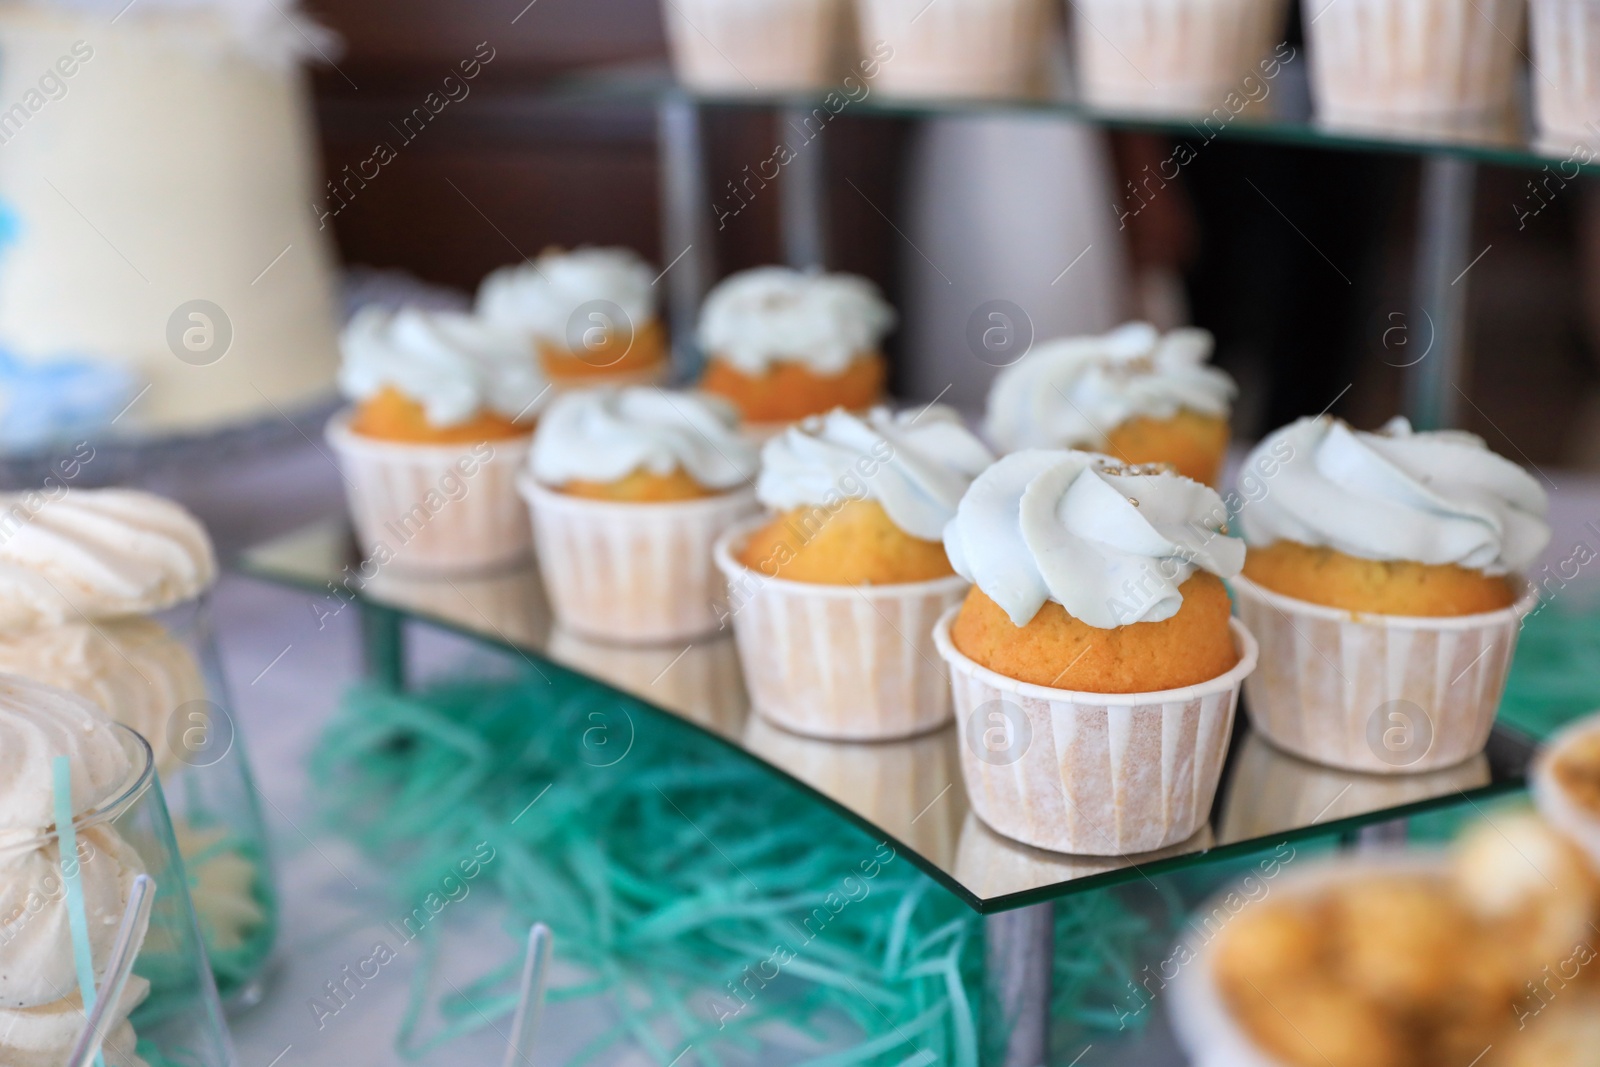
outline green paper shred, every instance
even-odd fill
[[[1546,738],[1566,723],[1600,707],[1600,609],[1556,599],[1525,619],[1499,714],[1500,720],[1536,738]]]

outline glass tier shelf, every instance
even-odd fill
[[[900,852],[980,914],[1004,911],[1175,869],[1238,857],[1293,839],[1343,835],[1447,805],[1483,799],[1521,787],[1533,743],[1506,728],[1497,728],[1485,753],[1455,768],[1419,775],[1368,776],[1319,767],[1280,753],[1251,731],[1241,710],[1211,820],[1193,838],[1157,853],[1109,857],[1068,856],[1017,844],[989,830],[971,812],[958,760],[956,723],[922,736],[895,742],[841,743],[793,735],[751,713],[731,634],[661,646],[617,646],[578,636],[554,624],[534,565],[478,576],[417,576],[383,569],[364,583],[345,581],[361,561],[346,523],[342,518],[323,521],[249,551],[239,565],[249,575],[329,596],[336,588],[356,597],[376,638],[400,661],[397,627],[412,618],[511,649],[535,663],[564,667],[643,702],[645,714],[633,727],[671,739],[687,728],[708,734],[736,753],[788,778],[876,836],[889,838]]]
[[[786,127],[779,136],[794,147],[815,137],[836,114],[919,118],[1003,114],[1064,117],[1106,127],[1168,134],[1197,153],[1215,139],[1349,151],[1449,157],[1533,169],[1549,166],[1565,180],[1600,160],[1600,129],[1586,147],[1562,140],[1540,140],[1532,119],[1530,86],[1522,84],[1515,105],[1502,112],[1468,120],[1373,120],[1326,122],[1319,118],[1311,92],[1303,50],[1271,79],[1261,78],[1250,102],[1242,92],[1235,99],[1210,101],[1186,113],[1105,109],[1075,98],[1064,75],[1052,80],[1062,88],[1033,98],[1005,99],[898,97],[858,81],[829,92],[796,95],[759,92],[709,93],[679,87],[664,64],[641,64],[598,68],[547,81],[535,95],[540,104],[650,106],[673,100],[709,107],[778,109],[786,112]],[[498,125],[497,120],[513,121],[525,101],[487,101],[479,120]],[[1149,176],[1146,192],[1174,178],[1188,159],[1174,156],[1172,173]]]

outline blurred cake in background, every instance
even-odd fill
[[[308,408],[331,396],[337,357],[332,248],[327,224],[340,200],[321,191],[301,60],[332,48],[328,33],[273,0],[79,0],[39,3],[0,2],[0,394],[0,448],[23,449],[107,429],[134,434],[197,431]]]

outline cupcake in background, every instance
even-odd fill
[[[1317,120],[1332,125],[1448,134],[1498,116],[1511,106],[1516,77],[1520,70],[1524,0],[1358,0],[1302,0]]]
[[[723,582],[712,562],[712,544],[726,528],[757,510],[753,481],[758,465],[756,447],[740,435],[735,410],[716,397],[649,387],[580,389],[558,397],[541,420],[520,486],[531,511],[540,567],[558,624],[601,641],[649,642],[686,639],[717,630],[726,610]]]
[[[1531,81],[1536,103],[1535,111],[1542,145],[1548,151],[1566,153],[1581,145],[1594,149],[1600,142],[1600,51],[1600,7],[1589,0],[1531,0],[1530,13],[1533,67],[1537,72]]]
[[[889,94],[923,97],[1022,97],[1036,94],[1042,86],[1053,20],[1052,5],[1043,0],[858,0],[862,40],[871,43],[883,42],[886,55],[875,86]]]
[[[730,276],[713,289],[702,306],[697,337],[707,359],[701,387],[730,400],[753,427],[771,429],[840,407],[862,412],[881,400],[888,369],[879,345],[895,323],[895,315],[871,281],[853,275],[810,273],[779,267],[762,267]]]
[[[1395,419],[1377,433],[1357,431],[1328,415],[1300,420],[1267,437],[1247,459],[1247,469],[1262,471],[1264,492],[1240,514],[1249,553],[1235,588],[1240,616],[1263,643],[1263,668],[1247,685],[1253,724],[1273,743],[1314,762],[1373,773],[1421,771],[1454,765],[1481,751],[1491,729],[1524,615],[1538,598],[1521,577],[1550,541],[1547,494],[1531,475],[1488,449],[1482,439],[1460,431],[1414,432],[1404,419]]]
[[[529,347],[514,334],[479,317],[458,312],[368,308],[354,315],[341,336],[340,388],[354,405],[331,419],[326,431],[343,471],[352,518],[364,555],[380,564],[425,571],[468,571],[506,565],[526,556],[531,546],[527,517],[515,491],[515,475],[526,459],[536,413],[549,390]]]
[[[663,13],[677,78],[686,87],[706,92],[773,93],[817,90],[826,86],[836,71],[846,36],[847,0],[665,0]]]
[[[1129,464],[1166,463],[1188,478],[1216,487],[1229,442],[1229,410],[1237,389],[1229,375],[1208,365],[1214,338],[1206,331],[1186,327],[1164,335],[1147,323],[1130,323],[1103,335],[1059,340],[1039,346],[997,376],[988,397],[984,433],[1004,453],[1030,448],[1079,448],[1104,453]]]
[[[477,294],[476,311],[484,320],[526,341],[537,353],[545,375],[556,387],[651,384],[665,380],[671,362],[667,330],[659,316],[654,286],[655,270],[630,249],[585,247],[570,251],[550,248],[534,260],[497,269],[484,279]]]
[[[1105,108],[1204,115],[1226,107],[1231,93],[1238,101],[1252,98],[1252,84],[1259,85],[1274,72],[1273,47],[1283,41],[1288,0],[1074,0],[1073,39],[1082,95],[1088,102]]]
[[[1537,758],[1530,779],[1530,785],[1541,814],[1588,854],[1593,865],[1600,869],[1600,714],[1591,714],[1568,725],[1551,739]]]
[[[966,581],[955,574],[939,538],[972,480],[993,461],[992,455],[951,409],[932,405],[919,412],[892,413],[880,407],[861,417],[839,410],[803,422],[768,441],[762,451],[758,497],[774,514],[733,529],[717,544],[716,559],[728,579],[733,626],[755,710],[785,728],[808,735],[840,739],[898,738],[933,729],[949,719],[949,691],[936,668],[929,632],[934,622],[965,591]]]
[[[1228,745],[1240,684],[1255,666],[1256,645],[1245,628],[1232,621],[1224,580],[1238,574],[1245,545],[1223,533],[1226,511],[1216,491],[1160,467],[1127,467],[1108,457],[1074,451],[1026,450],[1003,458],[973,482],[944,536],[955,571],[975,584],[963,603],[940,618],[934,636],[953,681],[956,713],[968,736],[961,758],[973,809],[995,831],[1037,847],[1076,854],[1114,855],[1163,849],[1194,834],[1209,815]]]

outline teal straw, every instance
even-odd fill
[[[96,1000],[95,977],[73,813],[70,757],[63,755],[53,759],[54,791],[54,812],[57,829],[59,859],[65,886],[65,894],[76,972],[86,1020],[93,1013]],[[103,1053],[97,1052],[95,1058],[96,1067],[104,1067]]]

